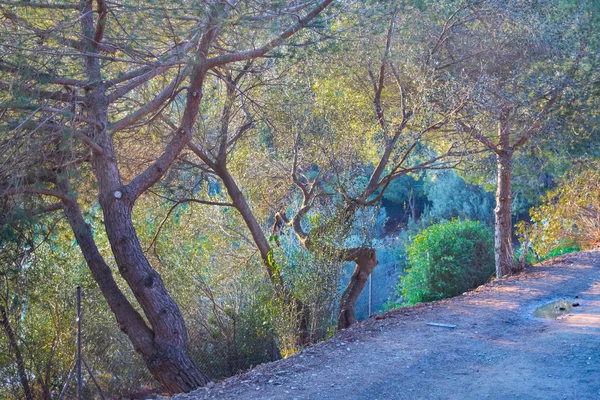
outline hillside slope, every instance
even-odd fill
[[[260,366],[251,371],[189,394],[175,396],[176,400],[225,399],[366,399],[461,399],[600,399],[600,251],[588,251],[560,257],[530,268],[524,274],[484,286],[458,297],[388,312],[382,320],[370,319],[288,359]],[[533,318],[532,313],[537,307],[555,300],[564,300],[579,304],[569,315],[556,320]],[[456,329],[430,326],[428,322],[455,324]]]

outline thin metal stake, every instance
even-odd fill
[[[77,391],[79,400],[83,400],[83,396],[82,389],[83,385],[82,378],[82,355],[81,348],[82,350],[81,339],[81,288],[79,285],[77,288]]]
[[[369,277],[369,300],[368,307],[369,305],[368,312],[368,316],[370,317],[372,314],[372,274],[370,274]]]
[[[76,363],[74,363],[73,366],[73,368],[71,368],[68,378],[60,394],[59,395],[58,400],[62,400],[68,389],[71,381],[75,372],[76,367]]]
[[[81,326],[82,311],[81,298],[81,288],[79,285],[77,288],[77,351],[76,358],[67,380],[57,400],[63,400],[66,393],[75,374],[77,374],[77,396],[78,400],[83,400],[83,388],[84,384],[82,374],[82,364],[87,370],[90,377],[98,390],[100,397],[105,400],[105,397],[99,384],[93,375],[92,372],[87,363],[83,358],[82,353]]]
[[[86,361],[82,358],[83,363],[86,368],[86,369],[88,372],[90,377],[98,390],[100,396],[102,400],[105,400],[105,397],[102,390],[100,386],[93,375],[91,370],[88,365]]]

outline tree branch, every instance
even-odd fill
[[[52,9],[73,10],[79,10],[79,4],[75,3],[71,4],[50,4],[34,3],[27,1],[0,1],[0,5],[3,5],[19,7],[25,7],[43,9]]]
[[[50,196],[55,197],[62,200],[68,200],[69,198],[66,194],[60,191],[50,189],[33,187],[29,186],[20,187],[8,188],[0,192],[0,197],[4,197],[19,194],[36,194]]]
[[[174,201],[174,203],[170,208],[164,218],[158,226],[157,231],[152,240],[147,250],[148,252],[151,248],[155,248],[158,237],[164,225],[175,208],[182,204],[190,203],[191,202],[208,205],[213,205],[227,207],[233,207],[233,203],[217,202],[197,199],[191,198],[175,200],[166,199],[170,201]]]
[[[576,58],[573,63],[566,76],[560,84],[555,90],[551,98],[547,101],[530,126],[524,130],[520,139],[510,147],[512,151],[514,151],[526,143],[532,136],[538,132],[541,127],[542,120],[550,111],[553,106],[559,98],[563,91],[567,87],[567,82],[577,70],[584,55],[587,47],[587,43],[582,43]]]
[[[54,203],[44,206],[40,207],[34,210],[30,210],[24,213],[26,217],[31,217],[48,213],[63,209],[62,208],[62,203]],[[0,220],[0,225],[7,225],[18,220],[20,218],[16,216],[9,216]]]
[[[132,125],[149,114],[158,110],[165,101],[175,93],[176,89],[181,83],[189,71],[186,68],[172,80],[170,84],[161,91],[158,95],[134,112],[113,123],[109,124],[108,129],[113,132],[119,131],[127,127]],[[122,95],[119,92],[118,96],[114,91],[110,96],[115,100]],[[123,95],[133,88],[132,86],[131,88],[123,91]]]
[[[306,25],[323,11],[334,0],[323,0],[322,2],[306,15],[298,20],[298,22],[284,31],[278,36],[257,49],[250,50],[226,54],[214,57],[207,60],[207,70],[217,66],[234,62],[238,62],[263,56],[270,51],[278,46],[284,41],[306,26]]]
[[[97,49],[101,42],[103,38],[105,28],[107,20],[107,9],[106,5],[105,0],[97,0],[97,6],[98,19],[96,27],[96,31],[95,31],[93,44],[95,49]]]
[[[478,132],[476,128],[470,126],[463,122],[463,121],[458,118],[457,123],[477,140],[481,143],[487,148],[493,151],[494,153],[499,154],[501,153],[501,149],[494,143],[488,138]]]

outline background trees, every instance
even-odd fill
[[[479,9],[469,14],[473,17],[462,23],[460,12],[455,17],[457,22],[449,24],[441,34],[445,43],[444,50],[435,61],[445,78],[471,86],[473,93],[467,104],[461,111],[463,117],[458,120],[459,126],[495,155],[497,175],[496,184],[495,237],[496,271],[497,278],[518,270],[520,264],[513,264],[512,239],[512,191],[511,187],[513,156],[534,137],[544,135],[546,139],[556,128],[555,116],[559,99],[574,86],[574,78],[585,54],[587,41],[579,36],[579,26],[587,16],[564,10],[559,3],[546,3],[528,6],[518,2],[504,4],[500,7],[494,7],[492,1],[492,7]],[[443,37],[447,31],[458,30],[454,36]]]
[[[600,229],[600,195],[598,187],[599,180],[597,174],[596,161],[590,165],[581,166],[570,174],[566,175],[554,190],[548,192],[540,206],[531,209],[531,214],[533,225],[522,232],[532,243],[538,256],[546,256],[555,248],[560,245],[575,246],[582,248],[592,248],[598,245]]]
[[[131,370],[137,385],[146,379],[139,359],[129,358],[123,330],[148,370],[168,391],[184,391],[262,361],[274,359],[355,322],[355,311],[364,316],[361,292],[373,272],[378,310],[391,291],[408,258],[403,244],[431,224],[456,217],[492,221],[491,189],[498,186],[496,220],[498,276],[512,271],[514,197],[525,210],[580,157],[594,158],[598,136],[597,53],[593,5],[556,2],[363,2],[355,4],[328,1],[282,2],[244,0],[170,4],[85,2],[81,4],[0,2],[2,25],[0,29],[0,209],[3,292],[1,313],[4,376],[18,394],[54,394],[68,365],[70,323],[56,316],[69,303],[58,283],[82,284],[91,296],[102,293],[106,301],[90,301],[101,343],[118,349],[119,370],[99,358],[96,367],[108,376]],[[106,378],[104,386],[134,389]],[[108,322],[112,311],[119,324]]]

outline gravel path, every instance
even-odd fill
[[[528,269],[524,274],[484,286],[456,298],[395,310],[384,315],[382,320],[369,319],[327,341],[310,347],[290,358],[259,366],[251,371],[189,394],[176,396],[173,400],[228,399],[244,400],[257,399],[369,399],[500,399],[600,399],[600,251],[587,251],[557,258]],[[579,304],[570,314],[556,320],[533,318],[532,313],[537,307],[555,300],[562,300]],[[430,326],[431,322],[457,325],[453,328]]]

